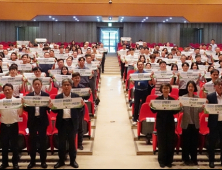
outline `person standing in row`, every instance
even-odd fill
[[[184,106],[181,104],[183,115],[181,124],[182,132],[182,161],[183,159],[185,165],[198,165],[197,158],[197,151],[199,135],[199,129],[200,125],[199,120],[199,112],[200,114],[203,110],[203,107],[194,107]],[[195,82],[193,81],[189,81],[187,84],[186,91],[187,89],[187,94],[182,97],[196,98],[200,98],[193,93],[196,93],[197,91],[197,86]],[[190,155],[191,157],[191,162],[190,159]]]
[[[208,126],[210,131],[209,136],[209,146],[208,150],[209,154],[209,166],[210,168],[214,168],[216,166],[214,165],[215,159],[215,148],[216,142],[219,136],[220,142],[221,156],[220,160],[222,166],[222,116],[221,114],[217,115],[213,114],[210,114],[209,117],[208,122]],[[222,79],[217,79],[214,83],[215,88],[216,92],[214,92],[208,95],[207,98],[209,104],[217,104],[222,105]]]
[[[148,95],[150,95],[151,90],[150,92],[149,88],[156,85],[154,84],[156,83],[153,77],[153,74],[151,74],[151,80],[149,81],[139,81],[131,82],[135,85],[134,100],[135,106],[133,120],[133,125],[136,125],[139,117],[140,104],[140,100],[142,100],[142,104],[146,102],[146,99]],[[138,71],[133,74],[146,73],[144,70],[144,66],[143,62],[140,61],[137,63]]]
[[[153,113],[157,113],[156,120],[156,125],[158,141],[158,161],[161,168],[163,168],[166,166],[170,168],[172,167],[173,159],[174,155],[175,141],[175,128],[174,115],[178,113],[180,111],[170,110],[155,110],[151,109],[151,110]],[[176,100],[168,95],[172,92],[172,88],[170,84],[162,84],[160,88],[160,91],[163,95],[159,97],[156,98],[156,100]]]
[[[1,133],[2,153],[2,164],[0,167],[0,169],[5,169],[8,167],[9,167],[8,161],[9,143],[11,143],[11,149],[13,153],[12,164],[13,162],[13,168],[15,169],[19,169],[18,162],[19,153],[18,148],[18,135],[19,129],[18,125],[19,117],[20,116],[23,114],[23,108],[18,108],[20,109],[14,109],[0,110],[1,118],[1,129],[0,127]],[[13,94],[14,90],[12,85],[10,84],[6,84],[3,86],[3,90],[5,97],[4,99],[15,99],[13,96]]]
[[[54,166],[55,169],[59,168],[65,165],[66,149],[66,140],[68,136],[69,149],[70,165],[74,168],[78,168],[79,166],[76,161],[77,149],[76,151],[75,143],[76,135],[78,130],[79,124],[79,116],[82,112],[83,108],[79,109],[64,109],[54,110],[53,112],[57,113],[56,126],[58,130],[59,146],[59,159],[58,163]],[[76,98],[80,97],[76,94],[71,92],[72,87],[73,83],[71,79],[65,79],[62,81],[62,85],[63,93],[60,94],[56,96],[56,99],[61,99],[65,98],[66,99]],[[84,106],[85,104],[83,100],[82,101],[82,105]],[[52,107],[52,103],[50,103],[50,108]]]
[[[37,133],[39,137],[40,146],[39,153],[40,153],[41,167],[45,169],[46,168],[47,168],[46,160],[47,156],[46,145],[47,137],[46,132],[49,125],[48,115],[47,115],[50,110],[50,108],[46,107],[29,107],[24,106],[24,110],[29,113],[28,114],[28,124],[27,126],[29,130],[30,153],[31,161],[27,168],[29,169],[33,168],[36,164],[36,151]],[[37,78],[33,80],[33,86],[34,92],[29,93],[27,96],[42,96],[49,97],[49,94],[45,93],[42,89],[42,80],[38,78]]]

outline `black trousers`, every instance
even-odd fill
[[[89,85],[92,91],[93,98],[94,102],[96,99],[96,95],[95,91],[96,87],[96,82],[95,84],[96,80],[96,77],[91,77],[93,78],[89,79]]]
[[[102,72],[104,73],[105,65],[106,58],[106,54],[104,53],[103,52],[103,56],[101,64],[102,68]]]
[[[125,63],[122,63],[121,61],[121,78],[123,78],[125,69]]]
[[[37,132],[38,132],[40,148],[39,149],[41,163],[46,163],[47,153],[47,148],[46,143],[47,139],[46,130],[47,132],[47,127],[42,126],[40,122],[38,117],[36,117],[35,119],[35,123],[34,121],[33,124],[29,129],[29,134],[30,152],[31,162],[34,163],[35,163],[36,158],[36,154],[37,148],[36,149],[37,137]]]
[[[18,163],[18,158],[19,154],[18,147],[18,131],[19,133],[18,123],[16,123],[9,125],[2,123],[1,126],[1,133],[2,151],[2,162],[4,165],[8,165],[8,157],[9,147],[9,143],[11,143],[11,149],[13,153],[13,156],[12,161],[13,165],[19,164]]]
[[[199,129],[196,129],[195,125],[190,124],[187,129],[183,129],[182,132],[182,160],[185,161],[189,161],[191,155],[191,159],[193,162],[197,162],[197,151],[199,136]]]
[[[168,165],[172,164],[173,162],[174,153],[175,143],[175,128],[173,124],[172,126],[166,127],[164,127],[157,129],[158,145],[158,160],[159,164]]]
[[[63,163],[65,162],[66,152],[66,141],[68,137],[69,148],[69,151],[70,163],[73,163],[76,159],[77,152],[75,144],[76,134],[77,133],[74,129],[74,127],[71,119],[63,119],[61,128],[59,130],[58,128],[59,145],[59,162]]]
[[[221,163],[222,161],[222,122],[220,121],[215,128],[210,128],[209,139],[209,146],[208,150],[209,154],[209,160],[210,162],[214,162],[215,160],[215,146],[218,139],[220,139],[220,143],[221,155]]]
[[[83,110],[80,114],[79,118],[79,122],[78,135],[78,146],[82,146],[83,138],[83,134],[84,136],[83,131],[84,131],[83,126],[85,112]]]
[[[146,102],[146,99],[148,95],[148,89],[146,90],[141,91],[136,89],[135,88],[134,95],[134,103],[135,107],[134,108],[134,112],[133,121],[137,121],[139,117],[140,105],[140,100],[142,100],[142,104]]]

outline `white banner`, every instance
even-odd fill
[[[25,96],[23,97],[25,105],[31,107],[48,107],[49,103],[49,99],[50,99],[49,97],[41,96]]]
[[[215,92],[215,89],[214,84],[207,84],[207,82],[204,86],[204,92],[209,94]]]
[[[72,79],[72,75],[55,75],[55,77],[56,81],[61,82],[65,79]]]
[[[96,54],[95,57],[97,59],[102,59],[103,57],[103,55],[101,54]]]
[[[2,86],[6,84],[7,83],[14,85],[21,85],[23,83],[22,76],[11,77],[9,76],[2,76],[4,77],[0,78],[0,86]]]
[[[178,100],[151,100],[151,108],[154,110],[181,110],[180,105],[180,101]]]
[[[222,114],[222,105],[214,104],[206,104],[205,107],[204,111],[206,115],[207,114]]]
[[[194,107],[203,107],[204,104],[206,104],[206,99],[198,98],[183,97],[180,97],[179,100],[183,106]]]
[[[49,77],[41,77],[37,79],[41,79],[42,81],[42,85],[50,85],[51,84],[51,80],[50,82],[51,78]],[[33,80],[37,78],[36,77],[28,77],[27,80],[28,80],[27,84],[30,85],[34,84],[33,83]]]
[[[18,70],[21,71],[32,71],[32,65],[30,64],[18,64]]]
[[[61,75],[61,70],[49,70],[50,76]]]
[[[183,79],[188,80],[186,79],[197,81],[199,77],[199,74],[201,73],[197,72],[182,72],[181,71],[180,76],[181,81]]]
[[[130,79],[133,81],[141,81],[145,80],[143,81],[148,80],[146,81],[151,80],[151,76],[150,78],[151,74],[149,73],[136,73],[138,74],[134,73],[136,74],[130,74]]]
[[[14,109],[18,109],[22,107],[22,104],[21,99],[15,99],[17,98],[13,99],[4,99],[0,100],[0,110],[5,110]]]
[[[172,78],[173,76],[173,75],[172,71],[158,71],[154,72],[154,77],[157,78]]]
[[[121,41],[131,41],[131,37],[121,37]]]
[[[55,58],[60,59],[66,60],[68,58],[68,54],[55,54]]]
[[[55,64],[55,59],[53,58],[38,58],[37,61],[38,59],[38,64]]]
[[[90,88],[74,88],[73,90],[72,88],[72,93],[78,94],[80,97],[86,97],[90,96]]]
[[[78,98],[62,99],[56,99],[52,100],[52,104],[53,104],[52,110],[64,109],[68,109],[81,108],[83,107],[82,102],[81,104],[82,98],[80,97]]]
[[[92,76],[92,70],[88,69],[75,69],[74,72],[75,74],[76,72],[80,73],[81,76],[87,76],[85,77],[89,76],[88,77]]]
[[[127,54],[127,50],[124,50],[116,52],[118,53],[118,55],[122,56],[122,55],[126,56]]]

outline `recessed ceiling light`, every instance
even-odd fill
[[[54,20],[57,22],[59,20]]]
[[[168,21],[168,19],[165,20]]]
[[[124,17],[121,18],[124,19]]]
[[[36,19],[33,20],[36,21]]]
[[[73,18],[76,18],[74,15]]]
[[[54,20],[55,20],[55,18],[51,18]]]
[[[185,24],[187,21],[184,21]]]
[[[172,19],[172,17],[169,18]]]
[[[164,23],[166,22],[164,21],[163,21]]]
[[[51,16],[48,17],[51,18]]]
[[[145,18],[148,19],[148,17]]]

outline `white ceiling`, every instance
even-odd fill
[[[149,16],[141,17],[123,17],[125,16],[113,17],[110,21],[109,17],[95,16],[37,16],[31,20],[36,21],[52,21],[59,22],[57,21],[76,22],[143,22],[150,22],[163,23],[165,20],[165,23],[180,23],[189,22],[183,17],[147,17]],[[53,19],[54,17],[54,21]]]

